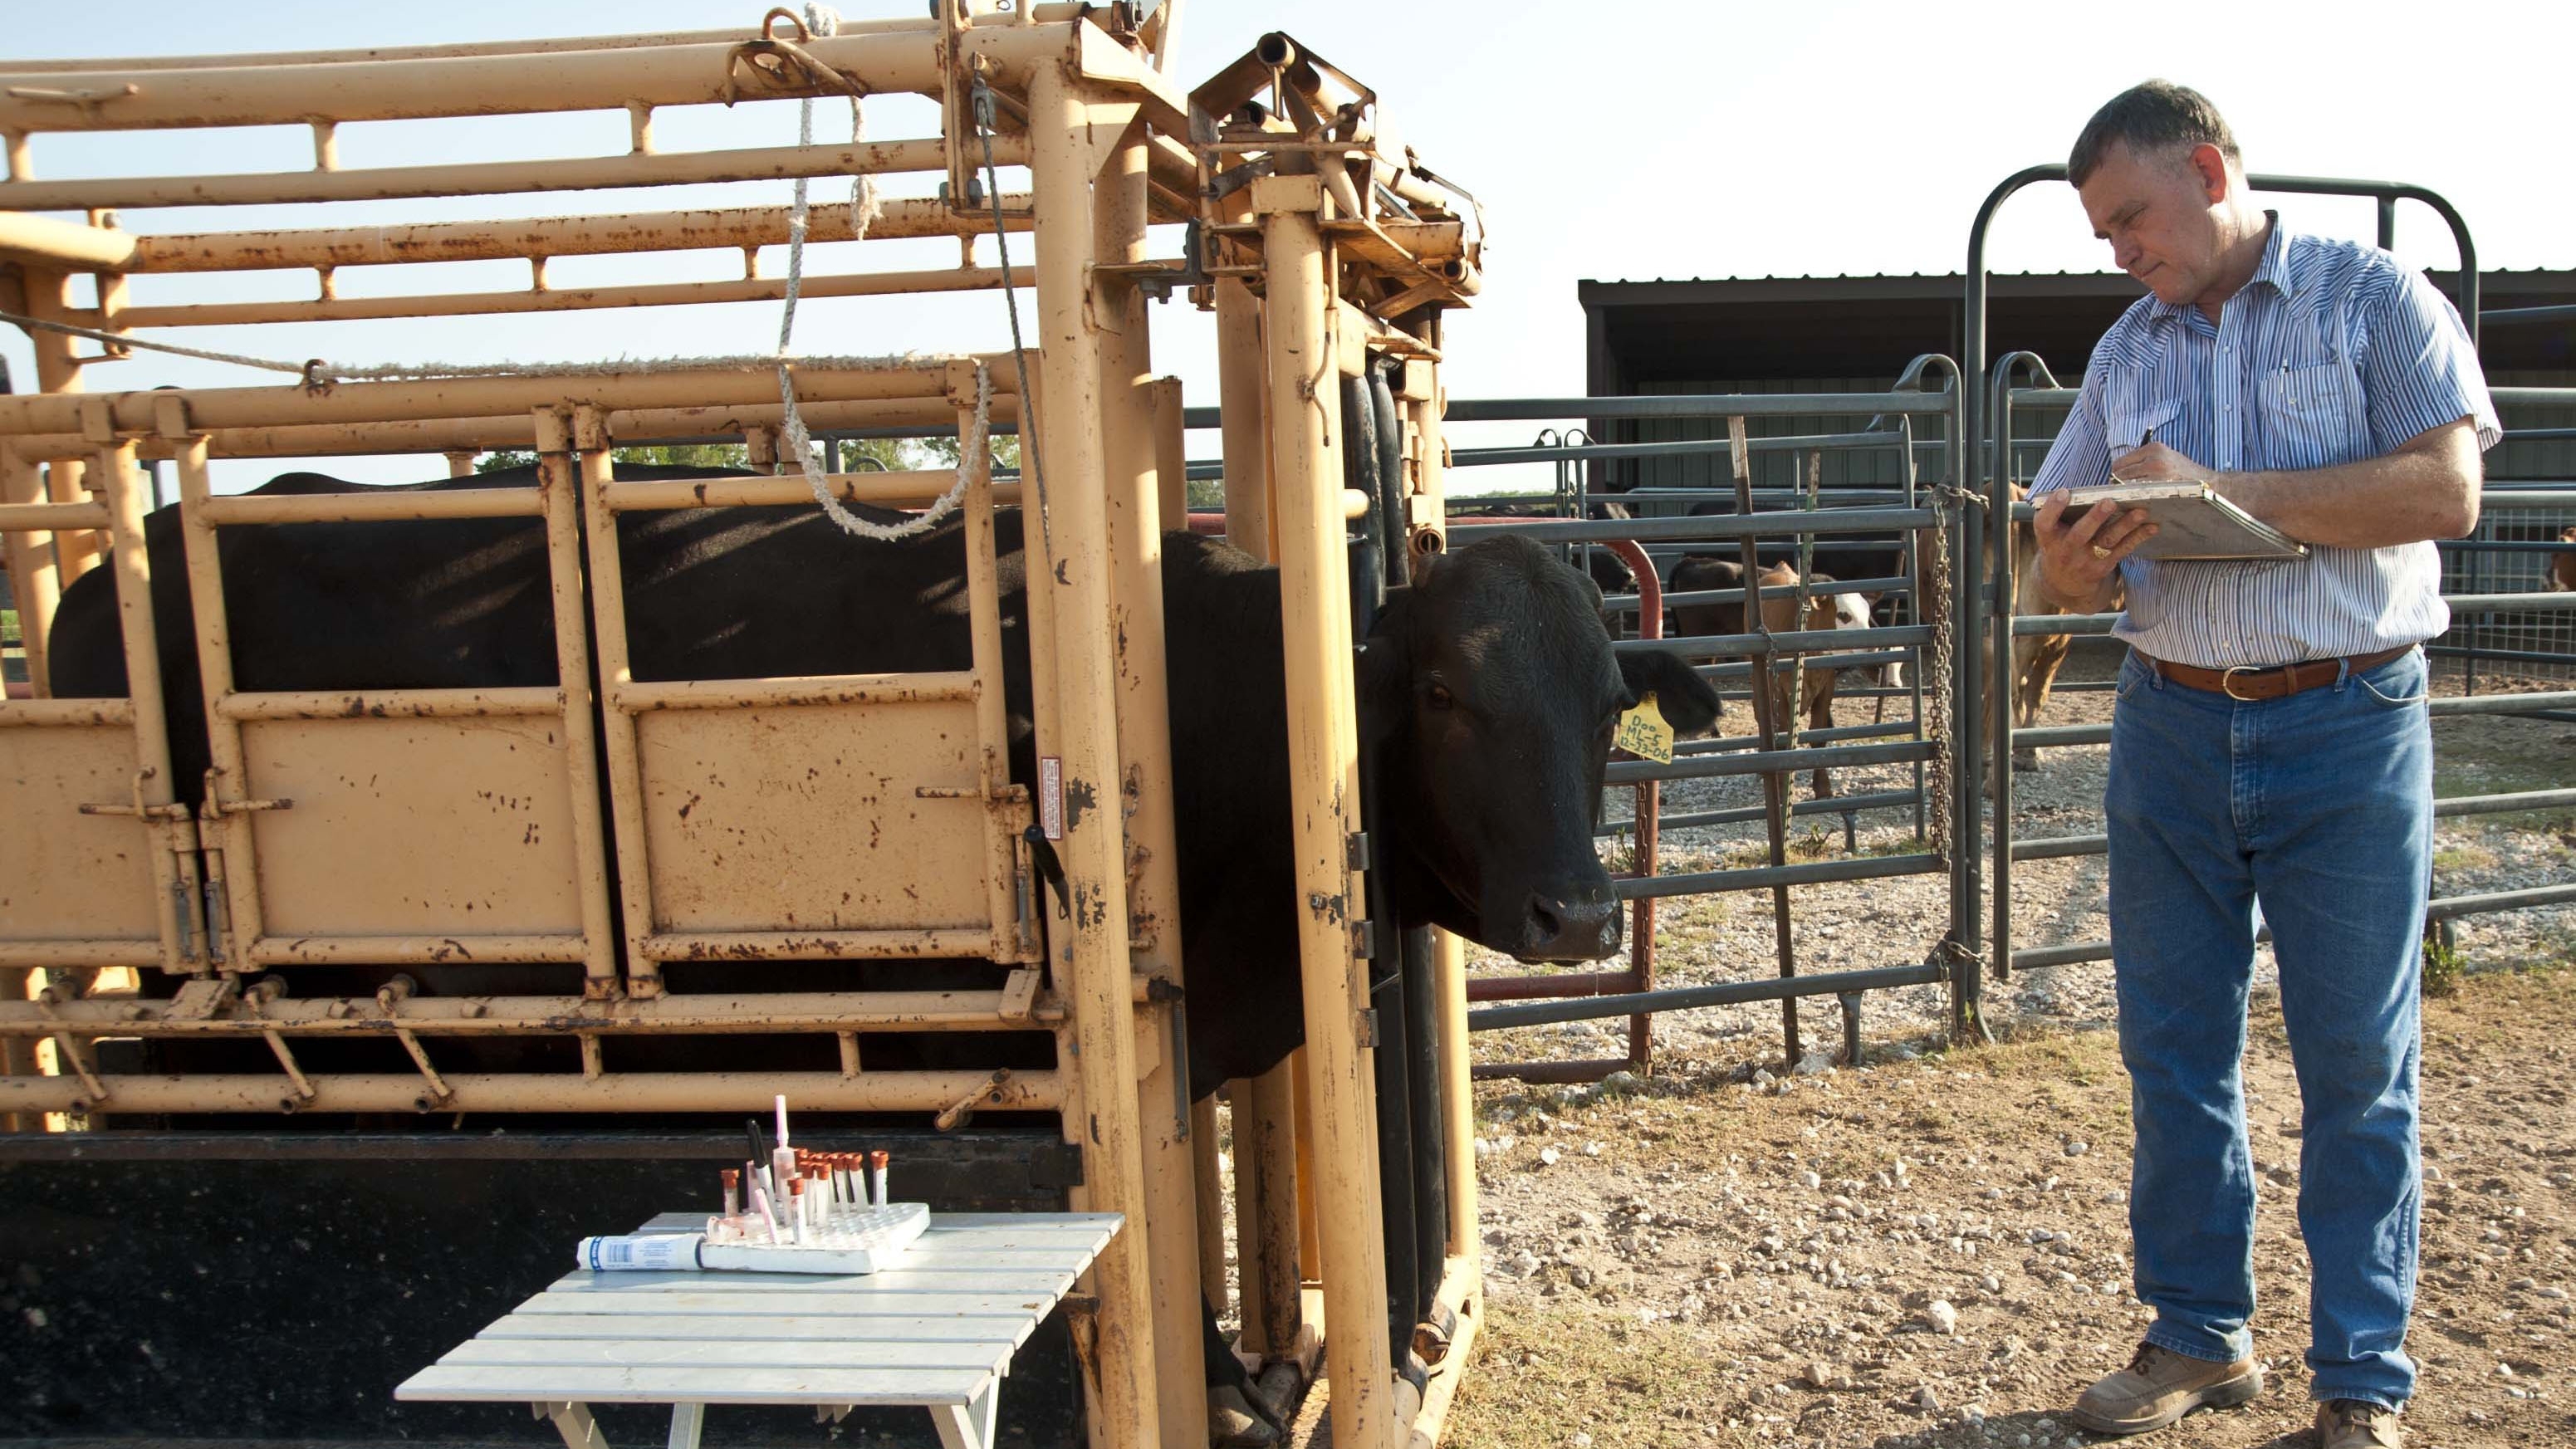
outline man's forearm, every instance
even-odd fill
[[[2462,425],[2459,436],[2428,436],[2385,456],[2313,470],[2219,474],[2210,487],[2258,519],[2303,542],[2334,547],[2377,548],[2466,535],[2477,525],[2480,470],[2473,436]]]

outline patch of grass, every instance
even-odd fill
[[[2448,871],[2488,869],[2498,864],[2498,858],[2493,851],[2479,845],[2462,845],[2435,850],[2431,863],[2437,872]]]
[[[2465,966],[2458,950],[2429,935],[2423,944],[2422,963],[2422,991],[2425,996],[2439,999],[2450,998],[2458,994]]]

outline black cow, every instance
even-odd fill
[[[1591,845],[1592,818],[1617,713],[1650,689],[1679,731],[1705,731],[1720,709],[1715,693],[1669,653],[1612,655],[1590,583],[1534,543],[1497,536],[1463,543],[1393,594],[1359,660],[1359,721],[1387,764],[1378,861],[1397,911],[1529,961],[1603,959],[1621,942],[1615,898]],[[1177,533],[1166,537],[1164,569],[1191,1092],[1267,1070],[1301,1042],[1278,573],[1217,542]],[[246,691],[548,685],[557,680],[542,534],[528,519],[485,519],[227,528],[220,533],[237,687]],[[620,529],[635,677],[656,680],[958,669],[970,658],[961,523],[895,546],[852,540],[808,507],[704,509],[627,516]],[[207,763],[177,510],[161,509],[147,523],[177,789],[193,800]],[[61,698],[125,693],[111,570],[96,570],[66,591],[51,637],[52,687]],[[1033,782],[1018,513],[997,517],[1014,776]],[[309,493],[357,488],[316,474],[289,474],[260,491]],[[419,486],[532,487],[528,469]],[[621,477],[705,476],[705,470],[623,468]]]

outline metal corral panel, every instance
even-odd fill
[[[563,735],[559,720],[546,717],[247,721],[241,729],[251,792],[290,805],[252,815],[267,933],[273,937],[409,934],[440,936],[579,934],[582,923]]]
[[[150,837],[133,815],[82,814],[80,806],[130,802],[135,772],[135,736],[128,726],[107,725],[11,728],[0,751],[0,818],[12,826],[0,832],[0,940],[16,942],[75,939],[87,942],[133,940],[138,961],[157,962],[160,931]]]
[[[986,807],[975,796],[978,778],[975,704],[964,699],[902,704],[645,711],[636,717],[655,925],[664,932],[964,928],[981,934],[990,928]],[[963,798],[920,798],[921,789],[962,792]]]

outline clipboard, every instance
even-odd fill
[[[2067,490],[2065,518],[2069,523],[2096,504],[2145,509],[2160,531],[2137,547],[2129,557],[2163,561],[2292,559],[2308,557],[2310,548],[2261,522],[2199,482],[2147,482],[2115,484]]]

